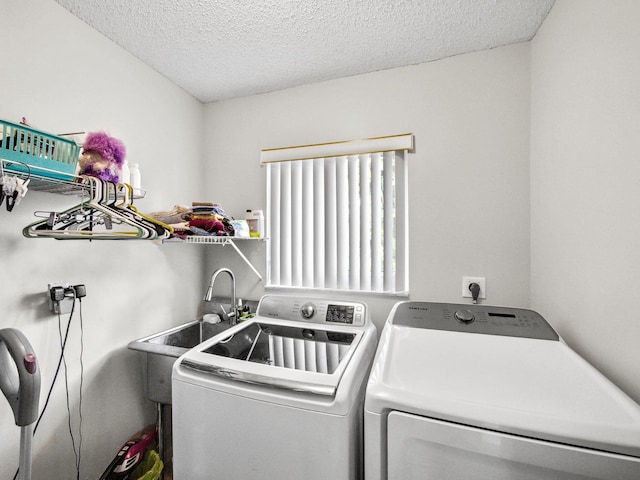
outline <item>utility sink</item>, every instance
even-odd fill
[[[145,352],[145,392],[147,399],[164,404],[171,404],[171,377],[173,365],[177,358],[193,347],[231,327],[230,323],[226,321],[214,324],[198,319],[192,321],[152,335],[133,341],[128,344],[129,349]]]

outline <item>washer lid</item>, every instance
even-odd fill
[[[367,389],[366,410],[375,413],[397,410],[484,428],[640,457],[640,407],[561,341],[438,330],[404,325],[395,318],[396,304],[382,333]]]
[[[347,366],[365,332],[372,331],[371,325],[366,329],[276,320],[256,317],[234,327],[187,352],[179,361],[181,366],[219,377],[247,383],[332,397],[336,395],[336,391]]]

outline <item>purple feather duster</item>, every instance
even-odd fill
[[[125,160],[126,149],[123,143],[119,140],[110,136],[104,132],[91,132],[87,134],[83,147],[84,152],[94,152],[101,156],[103,160],[109,163],[115,163],[118,167],[122,166]]]
[[[83,151],[78,161],[79,165],[79,174],[96,177],[102,180],[120,183],[121,168],[125,160],[125,148],[123,143],[119,140],[110,136],[104,132],[91,132],[87,134],[83,147]]]

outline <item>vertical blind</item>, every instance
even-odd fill
[[[413,140],[402,136],[404,149],[296,159],[289,159],[279,151],[278,160],[262,159],[267,165],[267,229],[268,245],[267,266],[267,287],[342,290],[387,293],[404,293],[408,291],[407,250],[407,170],[406,166],[407,142]],[[342,143],[330,145],[329,150],[349,150],[371,148],[369,143],[355,147]],[[282,149],[294,155],[308,155],[309,151]]]

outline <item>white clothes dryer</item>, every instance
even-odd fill
[[[366,383],[377,343],[377,336],[365,303],[283,295],[266,295],[260,301],[255,318],[241,323],[192,349],[177,360],[172,373],[173,431],[173,466],[175,480],[232,479],[325,480],[329,479],[354,480],[363,478],[363,408]]]
[[[587,480],[640,480],[640,407],[568,346],[539,314],[530,310],[478,305],[463,305],[409,301],[398,303],[392,310],[383,329],[368,384],[365,403],[365,480],[439,479],[444,480]]]

